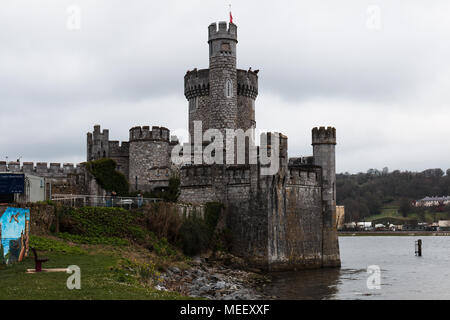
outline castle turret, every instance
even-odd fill
[[[157,187],[166,187],[168,182],[170,173],[170,132],[168,128],[154,126],[151,128],[148,126],[130,128],[129,147],[129,177],[130,189],[135,190],[150,191]]]
[[[194,121],[201,121],[203,132],[211,128],[220,129],[223,133],[226,128],[247,130],[256,127],[255,116],[255,102],[258,92],[258,71],[236,69],[237,26],[233,23],[219,22],[219,24],[213,23],[208,27],[209,59],[209,69],[193,70],[187,72],[184,78],[184,92],[189,104],[189,132],[192,140],[194,132]]]
[[[322,250],[323,267],[329,267],[340,266],[340,260],[339,249],[336,225],[336,177],[335,156],[336,134],[336,129],[332,127],[312,128],[313,161],[314,165],[322,167],[322,185],[323,219],[323,252]]]
[[[87,161],[97,160],[103,158],[109,157],[109,130],[105,129],[101,132],[100,125],[95,125],[93,133],[87,133]]]
[[[209,80],[210,104],[209,109],[210,113],[209,124],[209,128],[219,129],[224,132],[224,129],[235,129],[237,126],[237,117],[238,113],[237,106],[237,81],[236,58],[237,34],[237,27],[234,23],[219,22],[218,27],[216,23],[212,23],[208,29],[209,57]]]

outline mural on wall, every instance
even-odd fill
[[[17,262],[21,262],[24,257],[28,255],[29,239],[30,213],[30,209],[8,207],[4,212],[0,212],[0,263],[4,263],[9,264]]]

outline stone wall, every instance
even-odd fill
[[[120,144],[119,141],[109,141],[109,153],[108,157],[115,161],[117,165],[116,170],[120,172],[126,177],[128,178],[129,174],[129,142],[125,142],[125,141]]]
[[[210,165],[188,165],[190,166],[185,166],[180,169],[180,186],[181,192],[178,201],[188,203],[199,204],[212,201],[223,201],[223,194],[219,193],[220,188],[219,184],[223,181],[225,174],[224,166]]]
[[[203,132],[209,128],[213,128],[212,123],[214,115],[209,113],[210,99],[210,88],[209,69],[203,69],[199,70],[195,69],[186,73],[185,78],[185,95],[188,101],[189,111],[189,132],[191,137],[193,137],[193,121],[201,121]],[[237,114],[240,115],[236,117],[235,127],[245,130],[256,126],[255,117],[255,102],[258,92],[258,76],[254,71],[236,69],[237,81]],[[223,96],[225,89],[224,87],[219,93]]]
[[[286,238],[285,257],[288,264],[297,269],[322,267],[322,216],[321,177],[322,173],[320,167],[310,166],[289,166],[289,178],[286,185],[286,198],[287,202],[286,211]],[[286,266],[280,266],[282,269]]]
[[[130,139],[129,152],[130,156],[129,167],[129,176],[130,188],[133,190],[150,191],[157,187],[163,187],[168,185],[168,181],[170,177],[170,163],[171,165],[170,155],[171,149],[169,137],[170,133],[168,129],[161,127],[152,127],[151,132],[148,126],[141,127],[135,127],[130,130]]]
[[[237,103],[238,110],[237,127],[245,131],[251,128],[256,128],[255,113],[255,100],[257,96],[258,92],[258,79],[257,74],[251,71],[247,71],[238,69],[237,72],[237,84],[238,88],[237,92],[238,96]]]
[[[43,177],[50,177],[52,178],[65,177],[69,174],[74,174],[81,173],[83,169],[81,164],[76,165],[76,166],[72,163],[64,163],[62,166],[61,163],[56,163],[38,162],[35,164],[32,162],[23,162],[22,166],[19,162],[11,162],[7,163],[4,161],[0,161],[0,172],[8,172],[18,173],[20,172]]]

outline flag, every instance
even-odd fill
[[[230,11],[229,15],[230,13],[230,23],[233,23],[233,19],[231,11]]]

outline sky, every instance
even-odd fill
[[[337,131],[336,162],[338,172],[365,172],[368,168],[420,171],[430,168],[450,169],[450,149],[447,145],[450,135],[450,2],[446,0],[366,1],[362,0],[282,1],[251,0],[247,1],[232,1],[233,22],[238,26],[237,68],[259,70],[259,93],[256,103],[256,126],[261,131],[276,130],[288,135],[289,157],[312,155],[311,129],[316,126],[335,126]],[[205,0],[173,1],[66,0],[41,1],[3,0],[0,4],[0,161],[9,160],[80,163],[86,159],[86,134],[97,124],[110,129],[110,140],[128,140],[129,128],[139,125],[164,126],[183,139],[186,135],[188,104],[184,96],[184,76],[187,70],[208,67],[207,27],[211,22],[228,21],[229,1]]]

